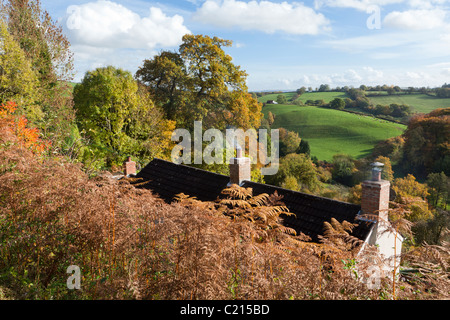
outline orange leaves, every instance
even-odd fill
[[[39,130],[36,128],[29,128],[27,118],[23,115],[19,116],[15,114],[17,107],[17,103],[8,101],[10,102],[0,105],[0,124],[4,126],[15,135],[18,139],[20,144],[24,147],[31,150],[35,154],[41,154],[50,148],[50,142],[39,139]]]

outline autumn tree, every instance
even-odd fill
[[[6,25],[4,21],[0,20],[0,37],[2,40],[0,44],[0,103],[5,103],[9,101],[14,101],[23,109],[22,112],[26,112],[31,120],[38,120],[42,115],[40,107],[36,105],[38,98],[36,94],[37,84],[37,79],[35,74],[31,67],[31,65],[19,45],[9,33]]]
[[[156,155],[161,156],[168,146],[171,133],[174,129],[174,123],[164,119],[162,113],[154,105],[147,92],[140,89],[130,72],[111,67],[99,68],[86,73],[81,83],[74,87],[74,100],[79,128],[91,139],[90,149],[98,158],[106,160],[105,167],[110,167],[115,164],[120,164],[127,155],[137,156],[141,161],[147,161]]]
[[[73,58],[70,48],[70,44],[63,32],[62,26],[52,19],[48,12],[42,9],[40,0],[5,0],[0,3],[1,15],[7,25],[8,31],[23,51],[32,68],[38,80],[36,91],[39,96],[38,103],[42,112],[42,118],[35,122],[47,139],[51,140],[53,150],[64,153],[66,140],[70,138],[76,126],[74,122],[75,118],[72,106],[71,93],[69,82],[73,77]]]
[[[430,173],[443,171],[448,177],[450,173],[450,107],[443,109],[437,109],[426,115],[420,115],[413,117],[410,121],[404,134],[405,142],[403,149],[403,157],[402,162],[404,169],[421,177],[425,177]]]
[[[429,194],[427,186],[418,182],[412,174],[408,174],[406,178],[395,178],[391,188],[395,191],[396,196],[394,202],[404,205],[408,212],[405,216],[408,220],[414,222],[422,220],[427,220],[433,216],[428,206],[427,198]]]
[[[274,122],[275,121],[275,117],[273,113],[269,111],[268,114],[267,118],[269,126],[271,126]]]
[[[72,79],[73,75],[73,58],[70,49],[70,44],[63,32],[62,27],[55,22],[46,10],[42,9],[40,0],[8,0],[3,2],[1,6],[2,12],[7,21],[9,31],[19,44],[26,54],[38,76],[40,83],[48,89],[56,86],[58,81],[68,81]]]
[[[403,148],[405,141],[403,136],[396,136],[398,137],[393,137],[386,140],[380,142],[375,146],[372,154],[374,157],[381,156],[387,157],[391,159],[391,161],[396,162],[402,159],[403,155]]]
[[[381,178],[392,182],[394,179],[394,173],[390,159],[387,157],[379,156],[373,161],[383,163],[382,174]]]
[[[147,87],[158,106],[162,107],[167,118],[177,121],[177,126],[192,130],[194,121],[203,121],[205,127],[212,127],[222,130],[231,125],[244,129],[259,128],[262,118],[261,105],[248,91],[246,83],[247,74],[238,66],[233,63],[231,58],[222,48],[231,46],[231,41],[209,36],[188,34],[183,37],[183,42],[180,46],[178,52],[172,52],[164,51],[152,58],[145,61],[135,74],[136,79]]]

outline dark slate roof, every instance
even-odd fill
[[[244,180],[242,187],[252,188],[254,196],[263,193],[272,194],[276,192],[283,197],[282,201],[294,215],[283,217],[285,226],[290,227],[311,237],[313,241],[319,241],[318,236],[323,234],[324,221],[329,222],[333,217],[340,222],[345,221],[359,224],[353,231],[353,235],[364,241],[373,226],[373,222],[366,222],[356,219],[361,207],[357,205],[334,200],[285,189],[278,187]],[[220,197],[221,192],[229,182],[228,176],[210,172],[189,166],[181,165],[155,158],[137,174],[137,178],[142,178],[146,183],[141,186],[150,189],[167,202],[171,202],[176,194],[182,193],[193,196],[202,201],[213,201]]]

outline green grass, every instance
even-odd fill
[[[403,93],[391,95],[388,95],[386,91],[381,91],[377,92],[367,92],[368,95],[375,93],[382,94],[382,96],[368,97],[371,104],[375,106],[378,104],[382,105],[399,104],[405,104],[410,106],[413,112],[422,113],[428,113],[438,108],[446,108],[450,107],[450,99],[437,98],[437,97],[424,94],[414,93],[413,94]],[[308,100],[324,100],[326,104],[338,97],[344,99],[349,97],[346,93],[340,92],[312,92],[308,93],[305,93],[299,97],[304,104]],[[288,100],[292,98],[295,94],[295,92],[268,94],[258,99],[259,102],[267,102],[267,100],[276,100],[278,95],[281,94],[285,95]]]
[[[356,158],[361,158],[370,154],[376,144],[380,141],[402,134],[406,127],[401,125],[368,116],[361,116],[341,111],[309,106],[277,105],[268,105],[262,110],[266,116],[269,110],[275,115],[275,121],[271,128],[276,128],[283,127],[292,131],[298,132],[300,137],[308,141],[311,149],[311,155],[316,157],[320,160],[325,160],[330,161],[335,154],[343,153],[348,154]]]
[[[308,100],[314,100],[312,101],[319,100],[324,100],[325,103],[329,103],[331,101],[336,98],[340,98],[344,99],[349,97],[346,93],[342,92],[312,92],[308,93],[304,93],[304,94],[300,96],[300,100],[304,103]]]
[[[431,96],[424,94],[402,94],[398,95],[389,95],[373,97],[368,97],[372,105],[378,105],[376,104],[385,105],[389,105],[393,103],[409,105],[413,112],[424,113],[428,113],[438,108],[446,108],[450,107],[450,99],[444,99]]]
[[[346,98],[349,96],[345,93],[341,92],[308,92],[300,96],[300,100],[304,103],[308,100],[323,100],[327,103],[337,97],[342,98]],[[262,97],[257,100],[260,102],[267,102],[268,100],[272,100],[276,101],[277,100],[277,96],[281,94],[287,96],[285,97],[289,100],[297,93],[293,92],[286,92],[288,93],[283,93],[269,94]]]
[[[262,97],[258,98],[258,101],[264,103],[268,101],[268,100],[272,100],[276,101],[279,94],[280,95],[285,95],[288,100],[292,98],[295,94],[295,92],[288,92],[286,93],[281,93],[269,94],[265,95]]]

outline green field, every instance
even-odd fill
[[[401,135],[406,128],[405,126],[367,116],[361,116],[341,111],[310,106],[276,105],[267,105],[262,109],[265,116],[270,110],[275,116],[275,121],[271,128],[276,128],[283,127],[292,131],[298,132],[300,137],[308,141],[311,149],[311,156],[315,156],[320,160],[325,160],[330,161],[335,154],[343,153],[348,154],[356,158],[361,158],[370,154],[376,144],[380,141],[396,136]]]
[[[386,95],[374,97],[367,97],[373,105],[381,104],[380,105],[401,104],[410,105],[412,112],[424,113],[428,113],[438,108],[446,108],[450,107],[450,99],[436,98],[438,97],[431,96],[424,94],[401,94],[397,95]]]
[[[337,97],[342,98],[347,98],[348,96],[346,93],[342,92],[307,92],[300,96],[300,100],[304,103],[308,100],[324,100],[326,104],[327,103]],[[264,96],[259,98],[258,101],[264,103],[268,101],[268,100],[272,100],[276,101],[277,100],[277,96],[281,94],[286,96],[288,100],[292,98],[295,94],[295,92],[288,92],[284,93],[268,94]]]
[[[450,107],[450,99],[438,98],[437,97],[418,93],[408,94],[402,93],[400,94],[388,95],[386,91],[381,91],[379,92],[367,92],[368,95],[375,93],[381,93],[381,96],[369,97],[370,103],[375,106],[378,105],[402,104],[409,105],[413,112],[422,113],[428,113],[438,108],[446,108]],[[344,99],[349,97],[345,92],[307,92],[300,96],[300,100],[304,103],[308,100],[324,100],[325,103],[328,103],[336,97]],[[292,98],[295,94],[295,92],[288,92],[284,93],[269,94],[259,98],[258,102],[267,102],[267,100],[276,100],[278,95],[281,94],[285,95],[288,100]]]

